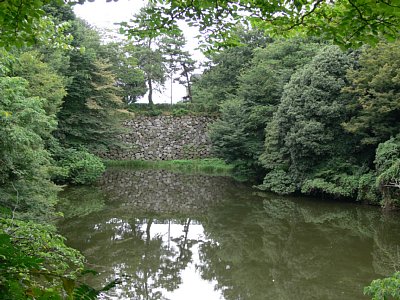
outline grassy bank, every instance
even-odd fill
[[[104,161],[107,167],[122,167],[141,168],[156,169],[160,169],[183,172],[188,173],[202,173],[216,175],[223,175],[227,176],[231,174],[233,166],[227,164],[223,161],[219,159],[198,159],[194,160],[181,160],[159,161],[130,160],[108,160]]]

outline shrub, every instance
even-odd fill
[[[69,148],[64,150],[60,159],[57,164],[59,168],[53,179],[57,182],[69,182],[75,184],[90,184],[96,181],[102,174],[105,170],[105,167],[100,158],[88,152],[84,149],[79,149]]]
[[[190,111],[184,108],[177,108],[179,109],[175,109],[172,111],[172,115],[177,117],[182,116],[188,115],[190,112]]]
[[[376,175],[370,172],[361,176],[359,180],[357,199],[359,201],[367,201],[368,203],[375,204],[379,204],[380,200],[380,195],[379,191],[376,187],[375,183],[376,181]]]
[[[370,285],[364,288],[364,294],[371,296],[373,300],[396,299],[400,299],[400,272],[397,272],[391,276],[386,278],[373,280]]]
[[[376,152],[375,161],[376,170],[377,172],[376,187],[381,191],[383,200],[382,199],[382,204],[384,207],[399,206],[400,204],[400,138],[398,135],[396,138],[392,138],[385,142],[378,145]]]
[[[8,219],[2,219],[0,223],[0,299],[61,299],[60,295],[65,292],[63,282],[75,281],[77,277],[83,270],[84,257],[76,250],[65,246],[63,237],[57,234],[54,227],[46,225],[41,225],[31,222],[25,222]]]
[[[109,290],[121,281],[116,278],[100,289],[95,289],[81,281],[82,277],[86,274],[96,275],[96,271],[84,269],[84,257],[77,250],[67,247],[64,242],[65,238],[56,233],[55,227],[47,225],[42,225],[32,222],[26,222],[9,219],[0,219],[0,299],[9,300],[38,299],[75,299],[96,300],[101,292]]]
[[[149,116],[159,116],[163,114],[162,110],[156,109],[152,109],[144,113],[144,115]]]

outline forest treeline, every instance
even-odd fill
[[[21,37],[15,37],[7,30],[14,25],[2,19],[8,26],[1,30],[0,73],[0,299],[95,299],[100,292],[115,286],[117,279],[104,287],[93,288],[80,281],[81,276],[92,271],[85,270],[83,257],[76,250],[66,247],[63,239],[52,225],[59,215],[56,208],[58,192],[61,184],[91,184],[104,170],[104,165],[96,155],[112,147],[120,146],[117,138],[123,131],[121,120],[130,116],[129,106],[148,91],[148,102],[152,103],[152,92],[165,84],[166,78],[178,73],[178,80],[187,87],[193,103],[220,108],[220,119],[209,129],[216,155],[234,165],[238,174],[258,181],[260,188],[282,194],[301,193],[358,200],[390,207],[398,206],[400,187],[400,111],[400,45],[398,41],[352,50],[344,50],[317,39],[271,39],[259,31],[238,29],[236,34],[241,46],[224,49],[210,54],[210,62],[203,75],[191,84],[190,75],[196,64],[184,49],[184,36],[175,31],[169,35],[152,35],[131,37],[133,42],[117,42],[103,43],[99,32],[75,16],[71,8],[62,1],[47,1],[42,8],[46,14],[41,26],[50,20],[62,34],[62,40],[46,40],[46,26],[41,35],[36,35],[38,28],[23,27],[25,31]],[[146,11],[137,15],[133,29],[146,27]],[[25,35],[30,43],[22,43]]]
[[[193,101],[198,103],[220,105],[220,119],[210,127],[210,134],[215,152],[221,158],[234,165],[238,175],[256,181],[259,188],[281,194],[301,193],[331,198],[352,199],[389,208],[400,205],[400,42],[382,42],[373,47],[365,46],[355,50],[351,49],[343,50],[337,46],[313,38],[293,39],[268,39],[256,31],[239,31],[242,46],[227,49],[213,56],[210,65],[193,87]]]

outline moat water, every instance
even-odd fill
[[[283,197],[264,193],[226,177],[180,174],[162,170],[138,170],[122,168],[110,168],[95,187],[83,187],[69,188],[61,194],[61,209],[66,217],[59,223],[60,232],[67,237],[67,244],[80,250],[87,259],[88,268],[98,271],[98,275],[85,279],[94,287],[100,287],[119,277],[123,283],[102,295],[101,299],[239,300],[278,299],[368,299],[363,293],[363,288],[374,279],[390,275],[400,268],[400,213],[384,213],[379,208],[347,203],[315,199]]]

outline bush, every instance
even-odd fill
[[[180,103],[182,102],[171,105],[169,104],[156,104],[152,105],[135,103],[131,104],[127,107],[128,111],[132,112],[137,115],[149,116],[168,115],[180,116],[187,115],[203,115],[207,116],[214,115],[218,115],[219,111],[219,105],[211,103],[212,104],[202,103]]]
[[[301,188],[301,192],[307,194],[323,195],[327,195],[331,196],[335,198],[354,198],[359,184],[358,177],[353,175],[343,174],[339,174],[334,180],[330,181],[323,178],[317,178],[309,179],[304,181]]]
[[[261,190],[266,190],[274,192],[281,195],[290,194],[296,192],[298,189],[295,182],[290,173],[286,172],[287,171],[277,169],[270,172],[266,175],[263,184],[258,186]]]
[[[397,299],[400,299],[400,272],[397,272],[391,276],[386,278],[373,280],[369,286],[365,287],[364,294],[371,296],[373,300]]]
[[[100,158],[90,153],[83,149],[78,150],[73,148],[68,148],[63,151],[61,158],[57,163],[58,167],[57,174],[52,178],[57,182],[62,182],[64,183],[69,182],[75,184],[90,184],[96,181],[102,174],[105,170],[105,167]]]
[[[375,183],[376,181],[376,175],[370,172],[361,176],[359,180],[357,199],[359,201],[367,201],[368,203],[375,204],[379,204],[381,196],[380,195],[379,191],[376,187]]]
[[[8,219],[2,219],[0,223],[0,299],[62,299],[59,295],[70,292],[65,289],[65,282],[75,282],[78,276],[84,269],[84,257],[76,250],[65,246],[63,237],[57,234],[55,228],[47,225],[41,225],[31,222],[25,222]]]
[[[378,145],[376,152],[375,160],[375,164],[377,173],[376,186],[382,193],[382,206],[389,208],[392,206],[400,206],[400,136],[395,137],[397,138],[392,138],[385,142]]]
[[[177,108],[179,109],[175,109],[172,111],[172,115],[176,117],[188,115],[190,112],[190,111],[184,108]]]
[[[149,110],[143,113],[143,115],[148,116],[153,116],[153,117],[162,115],[163,113],[163,111],[158,109],[152,109],[150,110]]]
[[[96,275],[96,271],[84,269],[84,257],[76,250],[66,246],[64,242],[65,238],[56,233],[55,227],[47,225],[42,225],[32,222],[26,222],[9,219],[0,219],[0,299],[9,300],[38,299],[57,299],[93,300],[97,299],[101,292],[108,291],[121,281],[116,278],[100,289],[95,289],[83,282],[82,277],[86,274]]]

